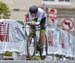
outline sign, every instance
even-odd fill
[[[63,30],[70,31],[72,31],[74,28],[74,23],[72,18],[65,18],[64,20],[63,18],[62,25]]]
[[[57,10],[52,8],[48,10],[48,14],[57,14]]]
[[[57,10],[53,8],[50,8],[48,11],[48,15],[49,19],[48,22],[49,20],[48,25],[50,23],[52,27],[55,27],[57,24]]]

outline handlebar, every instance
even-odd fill
[[[40,22],[33,22],[35,23],[31,22],[25,22],[23,28],[28,28],[32,26],[34,26],[40,28]]]
[[[40,24],[40,22],[26,22],[25,25],[35,26],[39,26]]]

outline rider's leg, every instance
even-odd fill
[[[43,45],[43,51],[42,55],[46,55],[46,49],[45,51],[46,45],[46,39],[45,32],[41,31],[40,33],[42,45]]]
[[[46,55],[46,50],[45,49],[46,45],[46,41],[45,30],[45,24],[46,18],[43,18],[41,21],[40,26],[41,24],[41,28],[40,35],[43,47],[43,51],[42,55]]]
[[[42,30],[40,33],[40,35],[42,40],[40,41],[42,41],[42,45],[44,45],[45,47],[46,41],[45,32]]]

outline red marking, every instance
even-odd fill
[[[74,24],[72,20],[69,18],[65,18],[62,23],[63,30],[69,31],[73,28]],[[68,25],[69,29],[65,29],[64,26],[64,24]],[[71,27],[70,22],[65,21],[68,20],[70,20],[72,24],[72,25]]]

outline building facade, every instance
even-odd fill
[[[28,10],[29,6],[35,4],[39,6],[45,6],[49,8],[50,6],[50,8],[54,8],[58,9],[58,16],[62,17],[63,16],[65,15],[63,14],[67,14],[64,16],[68,16],[66,15],[71,16],[73,16],[74,18],[75,13],[74,15],[75,4],[75,0],[21,0],[23,1],[19,0],[0,0],[6,3],[10,9],[11,11],[11,18],[15,18],[13,19],[17,18],[22,19],[21,17],[25,16],[24,15]],[[68,15],[69,13],[70,15]],[[71,11],[73,12],[70,12]],[[72,13],[74,14],[71,14]],[[61,15],[61,14],[62,14],[63,15]],[[20,17],[19,18],[19,16],[20,16]]]
[[[71,28],[73,24],[73,30],[70,30],[70,31],[74,36],[75,34],[75,0],[43,0],[42,2],[44,7],[52,8],[56,8],[58,13],[57,16],[58,14],[58,25],[61,26],[62,26],[62,20],[63,22],[65,18],[67,18],[71,21],[73,21],[73,22],[69,24],[67,21],[66,25],[70,27],[68,28]],[[73,20],[70,20],[71,19]]]
[[[23,22],[25,15],[28,11],[29,6],[34,5],[32,4],[36,4],[36,5],[41,7],[41,6],[45,8],[53,8],[57,9],[58,13],[59,14],[57,14],[59,19],[57,20],[59,21],[58,25],[60,25],[62,17],[63,18],[68,18],[66,17],[71,18],[73,18],[75,21],[75,0],[0,0],[6,3],[10,9],[11,13],[11,18],[10,16],[11,19],[22,20]],[[74,31],[75,33],[75,29],[72,31],[70,32],[75,35]],[[75,22],[74,21],[74,23],[75,23]],[[75,27],[74,26],[74,28],[75,28]]]
[[[28,11],[29,6],[33,5],[31,4],[37,4],[35,5],[41,6],[41,0],[0,0],[3,2],[7,4],[10,9],[11,13],[11,18],[10,16],[11,19],[24,20],[24,17],[25,15]]]

